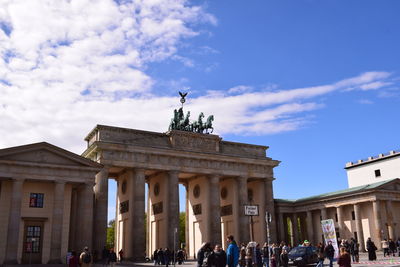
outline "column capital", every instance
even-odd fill
[[[12,183],[13,182],[17,182],[21,183],[25,182],[25,178],[22,178],[15,177],[11,178]]]
[[[68,182],[64,180],[54,180],[53,182],[56,184],[65,184]]]

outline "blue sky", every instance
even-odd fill
[[[279,198],[297,198],[347,188],[346,174],[343,168],[346,162],[398,149],[400,89],[400,18],[398,14],[400,2],[395,0],[375,1],[364,0],[330,1],[296,0],[260,1],[185,1],[181,0],[147,1],[121,1],[101,0],[93,2],[83,0],[50,2],[38,1],[5,1],[0,10],[0,118],[2,122],[0,148],[34,142],[47,141],[80,154],[85,148],[84,137],[97,123],[156,131],[166,131],[173,109],[179,105],[178,89],[190,91],[186,108],[195,114],[203,110],[206,114],[214,114],[216,132],[226,140],[265,145],[269,146],[268,156],[283,162],[275,170],[274,194]],[[115,198],[110,190],[110,219],[115,210],[112,202]]]

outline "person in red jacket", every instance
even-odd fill
[[[340,250],[340,255],[338,259],[338,263],[339,267],[351,267],[351,259],[350,254],[346,251],[345,247],[341,247]]]

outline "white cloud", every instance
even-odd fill
[[[104,124],[156,131],[166,131],[174,108],[179,106],[178,97],[156,96],[153,90],[156,80],[148,70],[150,62],[168,60],[181,60],[185,65],[196,64],[189,58],[183,58],[177,52],[184,38],[196,36],[195,23],[205,23],[217,24],[216,19],[201,7],[188,5],[185,0],[135,0],[120,4],[110,0],[95,0],[48,1],[32,0],[28,1],[3,1],[0,10],[0,43],[0,147],[4,147],[42,141],[47,141],[79,153],[84,149],[83,137],[97,124]],[[215,127],[218,134],[234,133],[241,134],[265,134],[296,130],[310,122],[310,112],[324,107],[317,98],[338,91],[345,91],[351,89],[363,90],[385,84],[390,74],[386,72],[367,72],[360,75],[330,84],[312,87],[282,90],[276,90],[275,86],[258,91],[251,85],[238,85],[224,91],[211,90],[200,97],[194,97],[190,94],[185,109],[191,111],[193,120],[200,111],[216,115]],[[175,84],[190,85],[188,80],[176,80]]]

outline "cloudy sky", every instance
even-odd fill
[[[113,1],[109,0],[31,1],[0,0],[0,148],[42,141],[46,141],[80,154],[85,148],[84,137],[97,123],[155,131],[166,131],[173,109],[179,106],[178,90],[189,91],[188,100],[185,108],[195,115],[201,111],[215,116],[215,131],[226,140],[269,145],[268,155],[283,162],[276,170],[275,197],[296,198],[346,188],[347,182],[343,168],[346,162],[400,148],[398,140],[400,92],[400,18],[398,14],[400,2],[395,0],[378,1],[362,0],[332,1],[297,0],[255,1],[225,0],[209,1],[159,0]]]

